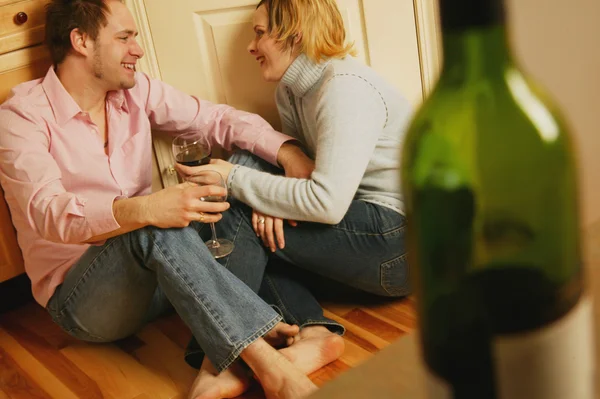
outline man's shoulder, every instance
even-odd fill
[[[0,112],[5,113],[14,113],[14,112],[31,114],[42,113],[49,108],[49,103],[43,89],[42,84],[43,78],[20,83],[11,90],[7,98],[0,106]]]

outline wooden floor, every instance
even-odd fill
[[[133,399],[160,398],[185,398],[187,390],[197,373],[183,361],[184,349],[191,335],[190,331],[176,315],[168,316],[152,323],[135,336],[114,344],[88,344],[79,342],[62,332],[52,321],[44,309],[32,302],[0,316],[0,399],[37,399],[47,398],[66,399],[77,398],[94,399],[98,398]],[[319,298],[327,316],[344,324],[347,328],[345,353],[340,359],[310,376],[315,383],[320,386],[344,371],[356,366],[390,343],[415,328],[416,318],[413,298],[391,301],[356,294],[331,298]],[[259,387],[255,387],[239,398],[252,399],[265,398]]]

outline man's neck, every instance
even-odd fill
[[[56,69],[57,76],[66,90],[80,107],[83,112],[94,113],[104,109],[107,91],[99,85],[98,79],[89,73],[84,65],[76,65],[76,61],[67,59]]]

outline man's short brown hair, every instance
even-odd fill
[[[60,64],[65,58],[71,49],[71,43],[70,34],[73,29],[79,29],[81,33],[87,34],[92,40],[96,40],[99,34],[100,28],[107,25],[107,17],[109,10],[107,0],[51,0],[46,9],[45,40],[50,52],[51,58],[54,65]]]

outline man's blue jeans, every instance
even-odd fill
[[[71,269],[48,303],[47,308],[54,321],[70,334],[82,340],[96,342],[108,342],[123,338],[135,333],[146,323],[152,320],[173,306],[218,370],[222,371],[234,361],[243,349],[274,327],[281,319],[280,315],[261,299],[246,285],[213,259],[199,235],[199,231],[203,225],[193,222],[189,227],[180,229],[165,229],[147,227],[108,240],[104,245],[91,247]]]

